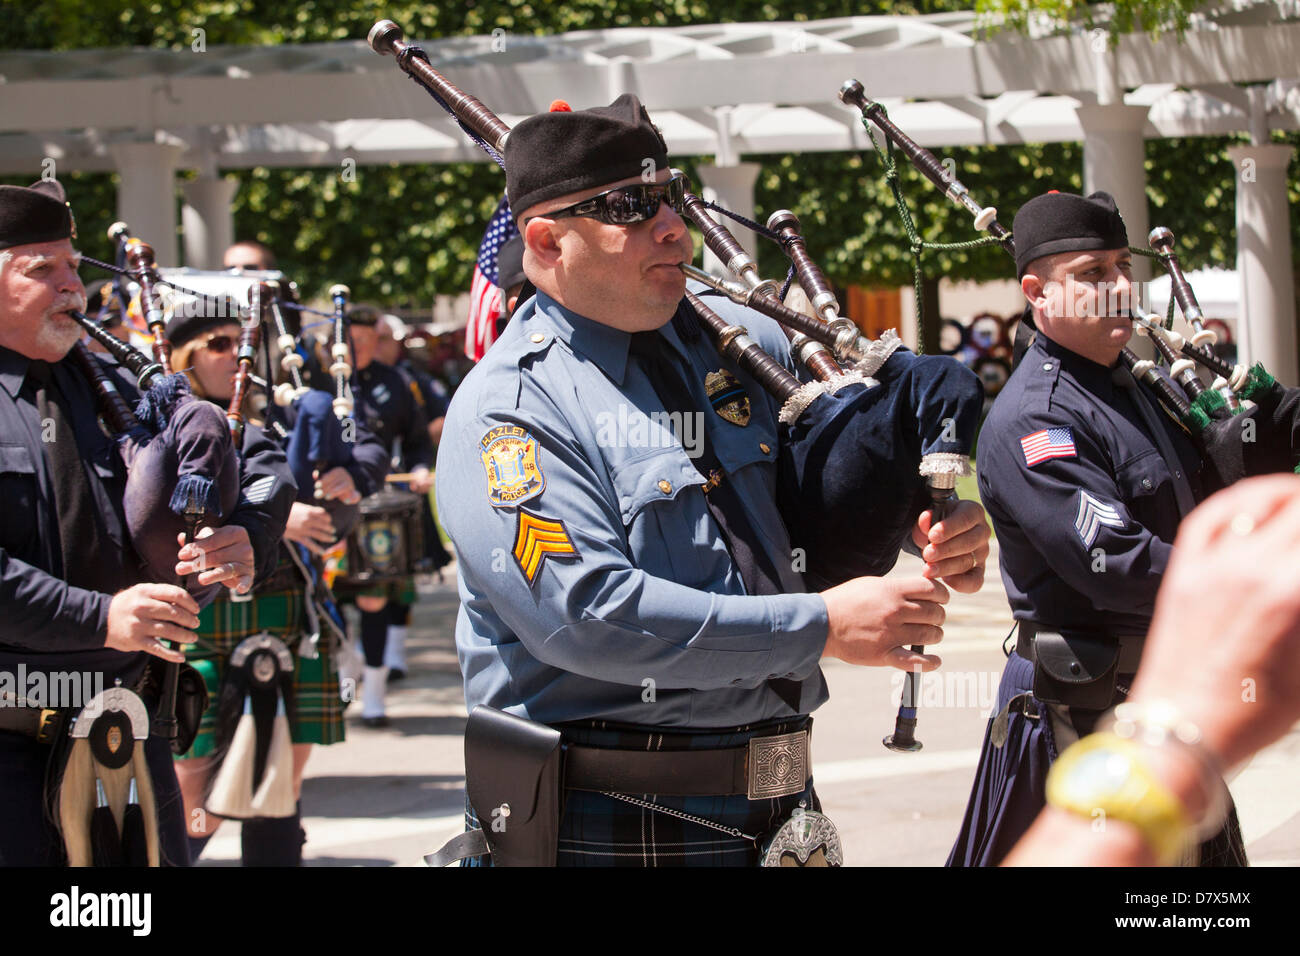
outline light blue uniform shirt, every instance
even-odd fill
[[[583,318],[540,293],[515,314],[504,333],[456,392],[447,415],[436,471],[439,515],[457,548],[460,600],[456,639],[468,708],[484,704],[547,723],[592,718],[663,727],[720,728],[812,711],[829,696],[818,664],[827,636],[827,611],[822,597],[805,591],[775,499],[778,410],[773,400],[701,337],[684,344],[669,324],[662,332],[681,359],[700,414],[674,431],[640,360],[629,354],[630,334]],[[788,594],[749,597],[705,500],[702,478],[687,450],[698,447],[699,427],[706,427],[715,453],[739,494]],[[725,367],[749,393],[750,419],[742,428],[711,408],[704,378]],[[791,364],[785,337],[773,321],[712,295],[704,300],[730,320],[743,325],[780,362]],[[799,709],[794,712],[766,683],[771,677],[800,681]]]

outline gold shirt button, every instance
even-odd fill
[[[667,480],[660,480],[657,485],[663,494],[670,494],[672,490],[672,484]]]
[[[769,454],[771,450],[769,445],[765,443],[760,442],[759,447],[763,454]]]
[[[530,337],[533,343],[539,344],[544,341],[545,336],[541,333],[533,333]]]

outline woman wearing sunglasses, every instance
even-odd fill
[[[246,600],[234,601],[224,594],[201,612],[197,646],[186,657],[201,672],[208,687],[210,703],[194,746],[177,760],[177,772],[185,802],[193,861],[221,823],[217,816],[201,811],[211,779],[217,770],[217,703],[232,651],[247,637],[266,632],[282,640],[294,655],[293,708],[291,727],[294,797],[300,796],[303,775],[312,744],[330,745],[344,740],[343,706],[328,617],[318,606],[333,599],[321,583],[320,555],[339,538],[330,510],[337,503],[352,505],[381,486],[388,458],[381,444],[368,432],[358,428],[350,464],[326,470],[315,482],[320,504],[303,503],[314,491],[301,489],[291,511],[275,573]],[[226,408],[232,393],[240,328],[238,304],[227,297],[202,303],[198,315],[178,314],[168,323],[172,371],[187,372],[194,394]],[[300,865],[304,837],[300,811],[291,817],[246,819],[241,826],[243,865]],[[267,436],[288,436],[294,421],[271,403]],[[299,654],[305,635],[320,632],[313,657]]]

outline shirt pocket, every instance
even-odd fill
[[[1121,498],[1135,521],[1155,531],[1163,526],[1159,519],[1167,505],[1175,507],[1173,493],[1172,476],[1166,463],[1157,451],[1151,449],[1127,461],[1117,468],[1116,482]]]
[[[680,447],[671,447],[653,451],[619,463],[610,473],[633,564],[648,574],[690,586],[700,586],[707,580],[709,568],[717,558],[709,530],[711,522],[701,487],[705,480]]]
[[[0,444],[0,505],[3,509],[3,517],[0,521],[0,545],[18,555],[34,555],[37,544],[37,524],[38,488],[35,458],[25,445]]]

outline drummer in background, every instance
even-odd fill
[[[431,489],[434,448],[428,432],[428,416],[418,387],[413,389],[397,370],[377,360],[379,310],[358,305],[348,312],[353,352],[354,375],[352,385],[357,420],[376,434],[390,452],[393,469],[413,475],[407,485],[413,493],[424,496]],[[362,697],[362,723],[368,727],[388,726],[385,699],[389,670],[388,659],[400,660],[404,665],[404,651],[409,610],[416,597],[413,575],[402,581],[374,586],[353,594],[361,616],[361,637],[365,662]],[[385,656],[390,641],[397,653],[393,659]],[[346,579],[337,588],[346,594]]]
[[[435,452],[440,441],[446,412],[450,399],[445,387],[407,353],[406,344],[412,331],[397,315],[383,314],[375,327],[377,336],[376,361],[396,369],[406,380],[417,402],[423,403],[428,420],[427,430]],[[409,625],[410,610],[395,604],[391,606],[390,631],[385,654],[385,665],[389,667],[389,680],[398,680],[406,676],[405,634]],[[443,545],[436,521],[431,498],[421,512],[424,536],[424,557],[430,562],[431,570],[438,571],[450,563],[451,557]]]
[[[292,541],[317,557],[338,538],[330,514],[330,503],[355,504],[381,486],[387,463],[386,453],[375,437],[359,427],[353,447],[353,463],[320,474],[317,483],[324,507],[294,502],[274,573],[245,601],[232,601],[224,594],[201,612],[197,646],[187,651],[187,659],[203,675],[211,701],[191,750],[177,758],[176,769],[185,803],[192,861],[196,861],[222,820],[201,810],[209,783],[216,770],[216,703],[232,651],[246,638],[265,631],[282,640],[294,655],[294,715],[290,721],[294,756],[294,791],[299,799],[305,766],[313,744],[330,745],[344,740],[343,710],[333,644],[323,626],[315,660],[299,656],[301,639],[311,631],[307,607],[313,596],[312,586],[286,549]],[[240,331],[237,302],[228,298],[203,302],[210,308],[175,315],[167,325],[173,371],[187,371],[194,394],[226,408],[230,400]],[[305,838],[299,809],[293,817],[245,820],[241,830],[242,860],[244,866],[300,866]],[[279,438],[289,420],[273,402],[269,407],[266,436]]]

